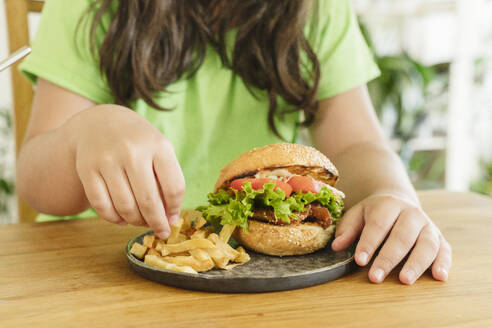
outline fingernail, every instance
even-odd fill
[[[441,267],[439,267],[437,271],[441,273],[443,277],[443,280],[447,280],[448,278],[448,272],[445,268]]]
[[[372,275],[373,275],[374,280],[379,283],[383,281],[384,271],[381,269],[377,269],[375,270],[374,270]]]
[[[169,231],[165,230],[164,231],[160,231],[155,233],[159,238],[165,240],[169,237],[170,233]]]
[[[179,215],[175,214],[175,215],[170,216],[169,221],[170,225],[175,225],[177,222],[179,218]]]
[[[360,252],[358,255],[358,263],[361,265],[366,265],[368,261],[368,257],[369,257],[368,253],[364,252]]]
[[[335,244],[333,245],[340,246],[337,244],[339,244],[343,241],[343,237],[345,236],[342,235],[340,235],[336,237],[335,238],[332,243],[332,245]]]
[[[408,283],[412,284],[414,283],[416,279],[416,275],[415,271],[411,269],[407,269],[404,273],[404,275],[406,278],[408,282]]]

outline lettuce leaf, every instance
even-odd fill
[[[208,194],[208,205],[197,208],[208,222],[216,227],[228,224],[234,224],[241,227],[246,231],[248,227],[248,220],[253,214],[253,208],[258,207],[264,207],[273,209],[275,217],[279,220],[289,223],[291,219],[298,219],[294,212],[304,212],[306,205],[317,202],[329,210],[335,222],[341,217],[343,209],[343,199],[338,195],[333,193],[328,187],[324,186],[319,193],[303,193],[299,191],[286,198],[285,192],[278,188],[275,191],[275,184],[271,182],[265,184],[262,189],[254,190],[250,182],[244,182],[242,190],[240,191],[232,189],[228,191],[222,189],[215,193]]]

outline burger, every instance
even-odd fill
[[[342,215],[344,194],[333,187],[338,179],[338,171],[328,158],[314,148],[302,145],[286,143],[280,143],[254,149],[242,154],[222,169],[218,178],[213,192],[208,195],[208,205],[197,208],[212,226],[236,225],[237,228],[233,236],[236,241],[251,250],[268,255],[283,256],[308,254],[325,247],[333,235],[336,222]]]

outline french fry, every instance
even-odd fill
[[[199,229],[204,225],[206,224],[206,221],[202,216],[201,212],[193,210],[186,210],[188,211],[183,211],[183,216],[182,214],[184,221],[183,226],[183,230],[186,230],[192,227],[198,230]]]
[[[169,244],[162,245],[160,249],[162,256],[166,256],[170,254],[175,253],[187,251],[198,248],[204,248],[206,249],[215,247],[211,241],[204,239],[195,239],[193,240],[189,240],[182,242],[178,244],[174,244],[168,245]]]
[[[205,261],[201,261],[192,256],[169,256],[163,258],[164,261],[181,266],[188,266],[194,269],[195,271],[200,272],[207,271],[213,268],[214,267],[214,263],[211,258]]]
[[[137,257],[137,258],[142,259],[147,251],[148,248],[136,242],[134,242],[130,250],[130,253]]]
[[[228,256],[230,260],[232,260],[239,256],[239,252],[230,246],[230,245],[219,240],[219,242],[215,245],[220,249]]]
[[[224,269],[227,264],[228,264],[229,260],[228,256],[218,248],[212,248],[208,249],[204,249],[210,256],[215,264],[218,268]]]
[[[180,252],[171,254],[168,256],[190,256],[190,252],[188,251],[183,251],[185,252]]]
[[[221,230],[219,234],[219,238],[225,243],[226,243],[229,241],[230,237],[234,231],[236,227],[236,225],[224,225]]]
[[[231,259],[235,258],[237,254],[231,254],[227,248],[223,247],[223,243],[220,240],[218,234],[212,233],[206,238],[210,241],[215,244],[215,248],[206,250],[212,258],[214,262],[218,268],[224,269]]]
[[[237,263],[233,264],[230,264],[225,266],[223,269],[228,270],[230,270],[242,264],[243,263]]]
[[[184,241],[188,240],[188,238],[185,234],[181,233],[180,232],[177,238],[177,243],[180,243]]]
[[[180,212],[183,219],[183,224],[181,228],[183,232],[191,228],[192,219],[191,215],[191,211],[188,210]]]
[[[193,228],[197,229],[198,230],[202,228],[207,222],[204,218],[200,215],[197,219],[193,221]]]
[[[208,234],[208,231],[203,229],[199,230],[196,230],[190,237],[190,239],[206,239]]]
[[[158,251],[161,252],[163,246],[166,244],[164,240],[160,240],[160,239],[156,241],[156,244],[154,248]]]
[[[250,257],[241,246],[234,250],[227,242],[237,226],[231,225],[225,225],[219,234],[213,233],[213,228],[209,225],[205,226],[206,221],[199,211],[183,211],[176,224],[171,226],[171,234],[167,240],[163,240],[154,235],[148,235],[144,236],[142,243],[134,243],[130,251],[136,257],[143,260],[147,264],[170,270],[181,272],[194,273],[208,271],[216,267],[222,269],[230,270],[237,266],[249,261]]]
[[[242,246],[240,246],[236,248],[236,251],[238,251],[239,255],[234,258],[233,261],[237,263],[242,264],[248,262],[250,259],[249,253],[248,255],[245,250]]]
[[[145,235],[143,239],[143,245],[149,248],[153,248],[154,247],[155,235],[151,234],[153,235]]]
[[[161,257],[161,253],[155,249],[154,248],[151,248],[147,251],[146,255],[155,255],[159,257]]]
[[[171,232],[167,240],[167,244],[174,244],[178,243],[180,230],[183,224],[183,217],[179,217],[178,221],[173,225],[171,227]]]
[[[144,261],[144,263],[162,268],[167,270],[171,270],[181,272],[192,273],[196,274],[198,272],[189,266],[180,266],[173,263],[170,263],[155,255],[146,255]]]
[[[198,260],[203,261],[207,261],[211,259],[210,255],[204,250],[202,249],[192,249],[194,250],[190,250],[189,253]]]
[[[215,244],[219,239],[218,235],[215,233],[211,233],[207,238],[207,239]]]
[[[227,257],[231,260],[235,258],[239,255],[239,252],[231,247],[230,245],[222,241],[217,234],[213,233],[208,236],[207,239],[213,242],[217,247],[219,249],[224,253],[225,253]]]

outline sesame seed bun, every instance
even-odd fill
[[[279,168],[287,168],[291,167],[297,170],[296,174],[307,175],[327,184],[333,186],[338,181],[338,171],[331,161],[319,151],[312,147],[297,144],[287,143],[278,143],[251,150],[242,154],[222,169],[215,186],[214,192],[227,187],[231,181],[238,177],[253,174],[264,169]]]
[[[325,247],[331,238],[335,229],[333,225],[324,230],[320,225],[312,223],[279,226],[253,220],[248,220],[248,231],[246,232],[239,228],[236,231],[234,236],[237,241],[247,248],[260,253],[277,256],[303,255],[314,252]]]

